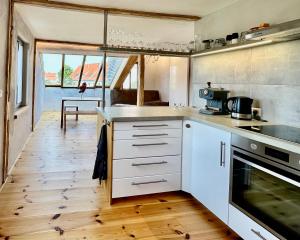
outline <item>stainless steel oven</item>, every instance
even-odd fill
[[[280,239],[286,239],[293,240],[300,239],[300,154],[298,154],[244,138],[237,135],[232,135],[232,146],[231,155],[232,159],[231,166],[231,172],[230,203],[271,232]]]

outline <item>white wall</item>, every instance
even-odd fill
[[[146,57],[145,72],[145,90],[158,90],[162,101],[170,102],[170,106],[179,105],[183,106],[187,106],[187,102],[188,100],[187,96],[188,92],[188,58],[170,57],[158,57],[157,62],[153,56],[149,60],[149,56]]]
[[[33,76],[32,72],[33,68],[34,38],[26,24],[23,21],[17,12],[15,11],[14,17],[13,44],[12,55],[11,90],[10,109],[11,107],[10,122],[10,131],[9,129],[10,138],[9,153],[8,170],[12,167],[17,157],[20,153],[29,136],[31,132],[32,120],[32,84]],[[22,107],[20,110],[16,110],[15,103],[16,75],[17,71],[16,67],[17,61],[16,52],[17,54],[17,37],[19,37],[28,44],[27,69],[27,78],[26,107]],[[15,115],[17,115],[17,119],[13,119]]]
[[[190,88],[190,100],[192,106],[200,107],[204,107],[205,101],[198,96],[199,89],[206,86],[206,82],[211,81],[215,87],[222,87],[231,91],[231,96],[245,95],[255,99],[254,106],[262,108],[263,118],[274,122],[300,126],[300,82],[299,78],[300,74],[300,40],[288,42],[219,54],[195,58],[192,59],[192,78]],[[267,22],[274,24],[295,19],[300,18],[300,0],[246,0],[248,1],[241,0],[236,3],[219,11],[205,17],[196,23],[196,32],[206,38],[217,38],[226,36],[228,33],[244,31],[263,22]]]
[[[169,90],[170,70],[170,58],[168,57],[159,57],[157,61],[156,61],[154,57],[149,58],[149,56],[146,56],[145,63],[145,90],[157,90],[159,91],[161,100],[164,101],[168,102],[169,100]]]
[[[188,82],[189,66],[189,62],[188,58],[184,58],[174,57],[170,59],[170,73],[169,92],[170,106],[187,106],[188,104]]]
[[[7,32],[8,12],[9,12],[8,7],[8,0],[1,0],[0,15],[0,38],[1,36],[0,43],[0,91],[2,91],[2,97],[0,97],[0,187],[1,185],[2,178],[3,164],[3,128],[4,108],[4,92],[6,77],[5,73],[6,71],[6,62],[7,40]]]
[[[36,125],[40,119],[41,116],[43,111],[44,101],[45,88],[44,79],[44,74],[43,67],[41,63],[41,56],[39,52],[37,50],[36,56],[36,60],[35,79],[36,77],[35,84],[35,96],[34,123]]]
[[[195,33],[201,36],[202,40],[210,38],[213,39],[223,37],[234,32],[242,32],[265,22],[272,24],[275,24],[299,18],[300,6],[300,0],[239,0],[239,1],[210,15],[204,17],[195,23]]]

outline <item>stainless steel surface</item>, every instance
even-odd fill
[[[162,162],[156,162],[142,163],[132,163],[132,166],[142,166],[155,165],[166,164],[169,162],[165,161],[160,161]]]
[[[102,105],[102,109],[104,109],[106,104],[105,101],[105,93],[106,87],[105,89],[106,81],[106,74],[107,76],[106,70],[107,72],[106,67],[103,67],[102,71],[103,73],[102,90],[102,98],[103,100]],[[108,12],[106,11],[104,11],[104,26],[103,43],[105,47],[107,44],[107,36],[108,18]],[[103,66],[106,66],[107,59],[107,55],[105,50],[103,56]]]
[[[220,145],[220,166],[224,165],[223,164],[223,143],[221,140]]]
[[[162,142],[160,143],[155,143],[141,144],[133,144],[131,145],[137,147],[142,146],[155,146],[162,145],[166,145],[169,143]]]
[[[260,232],[255,230],[252,228],[251,227],[251,231],[255,234],[260,238],[263,240],[268,240],[266,238],[262,236]]]
[[[300,183],[296,181],[282,175],[268,169],[253,163],[249,161],[245,160],[244,159],[240,157],[234,156],[234,160],[235,159],[248,165],[255,168],[260,170],[273,176],[291,184],[296,185],[294,186],[300,187]]]
[[[297,236],[295,224],[288,222],[292,219],[297,222],[298,212],[297,204],[299,204],[298,191],[300,184],[299,180],[300,174],[300,154],[281,149],[273,146],[245,138],[238,135],[232,134],[230,186],[230,203],[239,210],[279,238],[287,240],[287,235],[292,234]],[[266,149],[272,149],[279,152],[288,157],[288,161],[278,159],[267,154]],[[262,239],[266,239],[258,230],[250,230]],[[280,213],[284,213],[284,218],[278,217]],[[255,194],[257,198],[261,200],[255,200]],[[292,209],[295,209],[295,217]]]
[[[245,38],[248,40],[259,40],[261,39],[266,40],[270,39],[274,41],[284,41],[300,39],[300,19],[299,19],[291,21],[287,22],[286,22],[263,29],[254,31],[250,33],[246,34]]]
[[[134,128],[141,127],[166,127],[169,125],[167,124],[151,124],[149,125],[133,125]]]
[[[131,48],[123,47],[118,48],[116,47],[108,47],[102,46],[104,47],[100,47],[101,52],[102,51],[105,51],[115,53],[134,54],[156,55],[163,56],[185,57],[189,57],[191,53],[189,52],[185,52],[167,51],[158,50],[146,49]]]
[[[267,162],[267,163],[284,170],[292,171],[295,174],[299,174],[300,166],[300,154],[299,154],[289,151],[273,146],[256,141],[234,134],[232,134],[232,138],[231,143],[233,147],[237,147],[241,152],[245,153],[249,152],[250,156],[257,158],[258,158],[262,161]],[[277,150],[289,155],[289,162],[285,162],[281,160],[265,154],[265,149],[266,147]]]
[[[231,114],[232,118],[244,120],[251,120],[252,118],[252,114],[246,114],[236,113],[232,112]]]
[[[132,137],[145,137],[160,136],[168,136],[168,134],[164,133],[160,134],[133,134]]]
[[[225,163],[226,153],[225,154],[226,148],[226,143],[224,142],[222,142],[221,147],[222,155],[221,162],[221,166],[225,167]]]
[[[132,185],[143,185],[147,184],[160,183],[167,182],[167,180],[163,179],[161,180],[154,181],[140,182],[132,182]]]

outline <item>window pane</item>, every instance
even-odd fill
[[[135,64],[132,69],[131,72],[131,89],[137,89],[138,73],[138,64]]]
[[[16,95],[16,104],[18,105],[22,104],[23,96],[22,97],[23,85],[23,55],[24,47],[22,42],[20,41],[18,41],[18,45],[17,68],[17,78]]]
[[[83,60],[83,55],[65,55],[64,69],[64,73],[63,86],[66,87],[78,87],[78,84],[82,66]]]
[[[88,87],[94,87],[96,79],[98,75],[100,68],[102,64],[102,56],[87,56],[86,59],[83,72],[81,83],[86,82]]]
[[[120,68],[125,66],[125,64],[124,64],[127,60],[129,58],[125,57],[107,57],[107,62],[106,67],[107,71],[106,86],[107,87],[109,87],[114,79],[117,73],[121,70]],[[97,86],[102,86],[102,82],[103,76],[102,73],[98,82],[97,81]]]
[[[45,85],[47,86],[61,85],[61,75],[62,59],[62,55],[60,54],[43,54],[42,59],[43,59],[44,71]]]
[[[123,89],[130,89],[131,85],[130,87],[130,82],[131,78],[130,77],[130,72],[123,83]]]

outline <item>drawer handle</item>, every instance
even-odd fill
[[[134,128],[139,127],[166,127],[169,125],[167,124],[155,124],[153,125],[133,125]]]
[[[143,137],[158,136],[168,136],[168,134],[163,133],[161,134],[140,134],[142,135],[136,134],[132,135],[132,137]]]
[[[135,147],[146,146],[154,146],[163,145],[167,145],[168,143],[163,142],[161,143],[155,143],[141,144],[133,144],[131,145]]]
[[[160,183],[167,182],[167,180],[163,179],[161,180],[154,181],[140,182],[132,182],[132,185],[136,185],[134,186],[140,185],[151,184],[156,183]]]
[[[262,236],[260,232],[255,230],[251,228],[251,231],[255,234],[260,238],[263,240],[268,240],[266,238]]]
[[[165,161],[160,161],[162,162],[156,162],[142,163],[132,163],[132,166],[140,166],[155,165],[166,164],[169,162]]]

